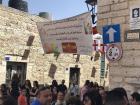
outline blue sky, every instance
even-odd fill
[[[28,1],[29,11],[32,14],[38,14],[40,12],[48,12],[52,14],[53,18],[54,19],[56,20],[65,18],[70,17],[84,12],[88,12],[86,11],[88,10],[86,4],[85,5],[85,0],[25,0]],[[3,0],[5,6],[6,5],[8,4],[8,0]]]

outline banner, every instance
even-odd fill
[[[104,78],[105,76],[105,54],[102,54],[100,58],[100,68],[101,66],[100,71],[100,78]]]
[[[92,27],[91,14],[89,13],[86,13],[73,17],[61,20],[54,21],[48,22],[41,22],[37,23],[37,25],[41,39],[41,40],[43,47],[45,53],[47,54],[56,52],[63,53],[84,54],[82,55],[92,55],[93,48],[92,47],[93,40],[92,39]]]
[[[105,53],[108,45],[107,44],[103,44],[103,39],[95,39],[97,40],[93,40],[93,51],[101,52],[103,55]]]

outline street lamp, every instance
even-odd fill
[[[87,5],[88,11],[92,13],[91,17],[92,15],[92,23],[95,24],[96,24],[95,18],[96,16],[96,10],[97,0],[86,0],[85,2]],[[89,6],[89,4],[91,6],[91,10]]]
[[[97,0],[86,0],[85,2],[87,5],[88,11],[91,12],[92,23],[94,26],[92,28],[93,33],[92,31],[93,35],[96,35],[98,32],[96,26],[96,20],[95,22],[96,14],[96,10]],[[95,58],[98,58],[96,57],[97,53],[95,56],[94,61],[97,60]],[[93,59],[93,55],[91,58],[91,62]]]
[[[88,7],[88,5],[94,6],[97,5],[97,0],[87,0],[85,1]]]
[[[97,4],[97,0],[86,0],[85,2],[91,5],[96,5]]]

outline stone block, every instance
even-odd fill
[[[98,10],[97,8],[99,14],[102,13],[110,12],[111,10],[111,9],[110,5],[105,5],[107,6],[100,6],[102,7],[98,6]]]
[[[119,0],[119,2],[124,2],[128,0],[126,0]]]
[[[135,51],[130,51],[132,50],[128,51],[123,51],[123,55],[121,60],[120,61],[121,65],[124,66],[129,66],[127,65],[131,66],[134,66],[134,62],[135,64],[134,59],[134,54],[133,56],[134,52]]]
[[[129,14],[129,9],[123,9],[125,10],[113,11],[109,12],[100,14],[98,14],[98,18],[100,21],[100,19],[113,18],[119,17],[128,16]]]
[[[112,12],[106,12],[108,13],[104,13],[98,14],[97,18],[98,16],[98,20],[105,19],[107,19],[112,16],[111,15]]]
[[[110,80],[109,84],[110,82],[109,86],[109,90],[111,90],[118,87],[123,87],[123,84],[120,82],[116,82],[112,81],[112,83]]]
[[[136,77],[134,76],[140,77],[140,69],[137,67],[123,67],[124,72],[124,76],[129,77]]]
[[[121,62],[121,65],[126,66],[136,67],[140,67],[140,62],[139,64],[140,60],[140,53],[139,52],[140,50],[126,50],[128,51],[124,51],[123,56],[123,57],[120,62]]]
[[[0,78],[1,78],[0,81],[1,85],[3,83],[5,83],[6,79],[5,80],[6,72],[6,62],[3,61],[1,65],[0,63],[0,71],[1,69]]]
[[[119,0],[112,0],[112,4],[118,4],[119,2]]]
[[[135,61],[134,66],[139,67],[140,67],[140,52],[139,54],[140,51],[140,50],[138,51],[135,51],[134,56],[134,63]]]
[[[111,20],[112,24],[124,24],[126,22],[125,17],[115,17],[117,18],[112,18],[112,22]]]
[[[127,24],[129,24],[130,20],[130,16],[126,16],[125,19]]]
[[[98,2],[98,6],[103,6],[108,5],[112,3],[111,0],[97,0]]]
[[[113,62],[109,63],[109,67],[114,67],[119,66],[119,61],[117,62]]]
[[[114,67],[110,67],[109,70],[109,75],[112,76],[120,76],[120,77],[124,75],[124,70],[120,69],[122,68],[118,66],[119,67],[115,66],[117,67],[112,66]]]
[[[112,4],[111,7],[111,11],[119,11],[125,9],[129,8],[128,7],[128,3],[126,2],[120,2],[122,3]]]
[[[116,75],[112,76],[113,77],[109,79],[113,82],[122,82],[123,80],[124,79],[120,76],[114,76]]]
[[[108,24],[108,19],[101,19],[97,21],[97,26],[104,26],[104,25]]]
[[[103,6],[107,5],[114,4],[119,2],[119,0],[98,0],[98,6]]]
[[[121,42],[124,42],[125,34],[125,33],[129,28],[128,24],[121,24]]]
[[[112,18],[108,18],[108,24],[107,25],[113,24],[112,23]]]
[[[130,84],[134,82],[135,84],[135,82],[139,82],[139,78],[135,77],[126,77],[125,80],[126,83],[130,83]]]
[[[139,46],[140,42],[123,42],[122,44],[123,50],[140,50],[140,44]]]

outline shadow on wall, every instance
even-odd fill
[[[48,76],[52,78],[53,80],[57,69],[57,66],[55,64],[51,64],[49,71],[49,72]]]

